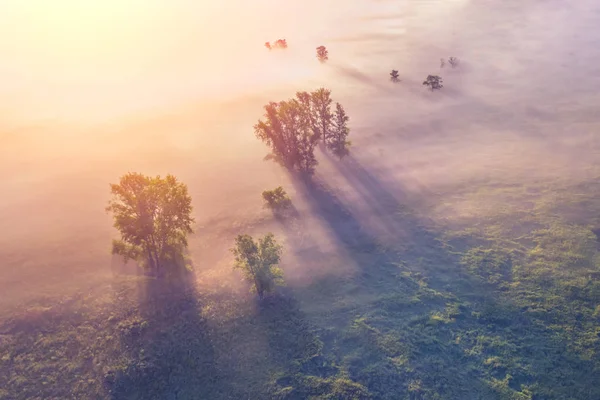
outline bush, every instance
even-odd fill
[[[273,234],[269,233],[256,241],[249,235],[238,235],[235,240],[235,245],[231,250],[235,258],[234,269],[240,269],[244,274],[246,280],[252,284],[252,288],[258,295],[261,300],[264,298],[264,294],[271,292],[278,286],[284,284],[282,271],[278,265],[281,258],[282,246],[278,244]]]
[[[267,190],[263,191],[262,196],[265,202],[265,206],[270,208],[275,211],[282,211],[288,209],[293,205],[290,198],[282,187],[282,185],[272,190]]]
[[[444,87],[442,83],[443,81],[441,77],[433,75],[429,75],[426,79],[422,84],[429,87],[431,91],[438,90]]]

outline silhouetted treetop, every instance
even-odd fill
[[[266,158],[273,159],[290,170],[298,170],[309,175],[313,173],[317,163],[314,153],[315,147],[322,139],[329,150],[335,149],[337,155],[344,154],[341,148],[350,144],[346,139],[349,131],[346,125],[347,118],[344,111],[343,117],[338,121],[344,121],[342,125],[334,125],[334,114],[331,110],[332,101],[329,90],[321,88],[313,92],[297,92],[296,97],[285,101],[271,102],[265,106],[264,119],[258,121],[254,128],[256,136],[271,148],[271,154]]]
[[[326,62],[328,59],[328,51],[325,46],[320,46],[316,48],[317,52],[317,56],[318,60],[322,63]]]
[[[426,79],[422,84],[429,87],[431,91],[438,90],[444,87],[442,83],[443,81],[441,77],[433,75],[429,75]]]

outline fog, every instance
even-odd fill
[[[268,149],[254,137],[252,126],[262,116],[262,105],[294,96],[296,90],[331,89],[333,100],[343,103],[351,119],[352,160],[337,165],[321,155],[317,175],[365,228],[385,242],[399,241],[403,227],[389,225],[376,213],[383,189],[398,202],[431,211],[429,217],[441,221],[475,217],[483,207],[452,201],[452,194],[462,186],[484,181],[511,184],[549,180],[582,181],[598,176],[600,160],[597,107],[600,102],[599,4],[591,0],[514,2],[454,0],[360,1],[350,3],[337,0],[288,2],[226,0],[221,2],[175,1],[107,1],[101,5],[65,0],[52,2],[11,0],[0,3],[0,177],[2,184],[0,207],[0,307],[17,304],[36,295],[66,294],[112,276],[110,249],[112,231],[110,216],[103,211],[109,196],[109,184],[128,171],[164,175],[171,172],[188,184],[194,203],[197,226],[190,247],[200,280],[212,281],[231,277],[228,250],[236,233],[282,229],[262,207],[260,191],[283,184],[291,194],[311,237],[301,240],[289,235],[286,272],[292,285],[305,284],[317,274],[352,274],[354,260],[346,259],[336,236],[279,166],[262,160]],[[444,89],[432,94],[420,84],[429,73],[444,77]],[[379,188],[356,184],[357,165],[380,183]],[[267,51],[262,43],[285,37],[290,47],[284,51]],[[440,70],[438,59],[456,55],[461,61],[459,68]],[[320,44],[328,47],[331,61],[320,66],[313,51]],[[399,70],[401,82],[395,85],[387,79],[391,68]],[[483,198],[486,206],[494,204],[494,198]]]

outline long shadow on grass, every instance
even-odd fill
[[[347,297],[364,298],[366,302],[343,309],[331,309],[328,315],[315,316],[317,325],[331,326],[331,320],[337,320],[334,334],[323,340],[326,358],[348,374],[349,378],[367,387],[376,398],[395,399],[445,398],[452,399],[477,398],[500,398],[522,390],[521,385],[535,383],[553,384],[540,370],[544,365],[560,362],[566,365],[567,375],[580,378],[581,368],[589,363],[569,357],[566,345],[555,340],[550,329],[527,315],[501,293],[503,288],[485,283],[478,275],[462,268],[460,255],[468,246],[453,252],[440,238],[442,234],[407,206],[400,204],[397,198],[407,200],[409,195],[397,187],[392,192],[354,158],[338,165],[339,171],[355,190],[387,233],[396,234],[403,243],[399,251],[382,246],[376,234],[360,223],[351,206],[340,200],[335,190],[319,179],[295,179],[294,186],[307,200],[313,212],[325,222],[341,247],[352,255],[359,267]],[[298,290],[298,296],[312,296],[311,287]],[[326,292],[340,292],[333,289],[337,282],[330,282]],[[548,360],[548,353],[562,355]]]
[[[215,354],[208,332],[207,325],[200,314],[201,301],[195,287],[193,274],[186,271],[175,277],[164,278],[146,277],[141,278],[139,292],[139,310],[129,318],[121,322],[118,327],[121,337],[122,347],[128,354],[123,368],[112,371],[105,378],[112,399],[167,399],[228,398],[229,386],[225,374],[216,367]]]
[[[473,381],[468,368],[460,369],[461,352],[458,347],[441,348],[439,341],[451,341],[448,331],[437,330],[428,324],[432,314],[444,312],[447,303],[453,300],[451,294],[440,293],[435,286],[448,286],[449,282],[438,283],[425,268],[442,268],[456,261],[441,246],[433,233],[426,229],[417,218],[404,217],[401,240],[415,242],[404,252],[388,249],[354,216],[352,212],[326,183],[317,179],[300,179],[295,182],[296,190],[303,193],[313,212],[325,222],[341,247],[357,261],[359,268],[350,284],[344,283],[350,290],[342,296],[357,298],[364,296],[366,303],[331,310],[330,315],[317,317],[324,326],[336,325],[335,331],[324,341],[324,349],[330,349],[329,360],[348,373],[349,378],[367,387],[376,398],[398,399],[407,396],[411,380],[420,380],[426,386],[441,390],[439,380],[446,382],[457,391],[455,398],[464,398],[466,383]],[[374,181],[364,188],[379,200],[368,199],[378,217],[389,232],[400,232],[399,222],[394,220],[394,208],[399,205],[383,187],[377,188]],[[468,294],[475,285],[464,276],[453,281]],[[334,280],[329,281],[327,291],[341,295]],[[417,267],[407,262],[407,258],[416,263],[417,258],[423,259]],[[397,357],[407,363],[399,366],[392,360]],[[436,372],[430,372],[433,364],[437,366]],[[305,292],[310,293],[313,289],[309,287]]]

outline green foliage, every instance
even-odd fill
[[[434,75],[429,75],[426,79],[422,84],[426,86],[428,86],[431,91],[438,90],[439,90],[444,87],[443,86],[443,81],[441,77]]]
[[[480,247],[475,247],[466,251],[461,260],[461,264],[467,267],[469,272],[481,278],[486,282],[494,285],[498,285],[504,281],[510,280],[512,275],[512,261],[510,256],[498,249],[488,249]]]
[[[290,198],[282,187],[280,186],[272,190],[267,190],[263,191],[262,196],[265,202],[265,205],[272,209],[276,211],[283,211],[291,207],[292,203]]]
[[[168,175],[164,178],[158,177],[150,177],[137,173],[130,173],[121,177],[119,184],[111,184],[112,197],[106,210],[113,213],[114,226],[120,233],[122,239],[113,241],[113,253],[123,256],[126,262],[131,259],[148,264],[154,273],[162,273],[165,268],[171,268],[181,262],[185,250],[187,246],[187,235],[193,232],[192,227],[194,220],[191,216],[192,209],[191,198],[188,194],[187,186],[179,181],[172,175]]]
[[[283,285],[283,273],[278,265],[280,261],[282,250],[282,246],[277,243],[273,234],[269,233],[256,241],[249,235],[238,235],[235,240],[235,245],[231,250],[235,258],[234,268],[242,270],[247,281],[249,281],[261,300],[264,298],[264,294],[273,291],[277,285]]]
[[[340,158],[340,159],[349,154],[349,149],[351,142],[347,140],[348,135],[350,131],[347,125],[349,119],[343,107],[340,103],[336,103],[336,109],[332,123],[332,126],[326,138],[325,143],[328,149],[335,155]]]
[[[330,90],[322,88],[312,92],[297,92],[295,98],[279,102],[271,102],[265,106],[265,120],[259,120],[254,127],[256,136],[271,148],[271,154],[266,158],[271,158],[291,170],[298,170],[309,175],[314,173],[317,163],[314,153],[316,145],[323,139],[327,148],[340,157],[346,154],[349,143],[346,138],[349,132],[347,125],[348,118],[340,104],[336,108],[335,120],[331,108]]]
[[[597,252],[597,238],[589,228],[554,222],[548,228],[540,229],[533,232],[533,240],[536,246],[528,252],[528,260],[530,267],[527,271],[523,271],[526,275],[533,274],[542,279],[562,279],[575,276],[585,275],[597,271],[599,259]]]
[[[364,386],[353,381],[344,376],[324,378],[312,375],[299,374],[295,374],[290,376],[286,376],[279,379],[281,383],[285,382],[287,386],[281,387],[273,392],[272,398],[280,400],[312,399],[313,400],[369,400],[373,398],[369,392]]]
[[[489,382],[490,387],[491,387],[500,400],[532,400],[532,392],[528,388],[524,388],[520,391],[516,391],[509,386],[510,380],[513,378],[508,374],[504,379],[500,380],[493,377]]]

